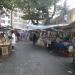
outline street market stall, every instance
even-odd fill
[[[38,44],[39,45],[46,48],[49,48],[49,50],[53,50],[59,53],[60,54],[62,54],[66,56],[68,55],[68,50],[69,46],[71,43],[69,39],[68,38],[69,36],[66,37],[62,34],[64,34],[63,30],[61,31],[57,29],[53,28],[57,26],[50,25],[52,26],[41,26],[39,25],[37,26],[32,25],[28,27],[30,31],[31,30],[35,32],[35,31],[37,30],[41,30],[39,31],[40,35],[37,42]],[[36,35],[37,37],[37,34],[35,33]],[[67,24],[66,26],[68,26]],[[65,34],[66,34],[66,33],[65,32]],[[67,39],[67,40],[66,41],[66,39]]]
[[[12,49],[10,41],[8,39],[1,37],[0,38],[0,55],[2,56],[9,55],[11,53],[11,49]]]
[[[0,28],[0,56],[6,56],[11,54],[12,48],[11,42],[8,37],[7,32],[9,30],[2,28]]]
[[[53,28],[46,28],[48,29],[41,30],[39,39],[38,40],[38,44],[42,46],[48,48],[46,47],[50,47],[51,42],[54,40],[55,40],[57,32],[58,31]]]
[[[36,34],[37,38],[38,38],[38,41],[37,42],[38,42],[38,45],[41,45],[41,46],[46,47],[48,46],[50,40],[52,40],[55,39],[56,33],[58,31],[55,28],[52,27],[57,26],[57,25],[32,25],[32,24],[27,26],[25,30],[27,29],[28,31],[30,31],[31,35],[30,35],[30,39],[32,39],[33,38],[33,34]],[[38,35],[40,36],[38,37]],[[38,33],[37,32],[38,32]],[[38,34],[39,33],[39,34]],[[40,34],[40,35],[39,34]]]

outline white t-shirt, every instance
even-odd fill
[[[14,33],[12,35],[12,43],[13,45],[16,44],[16,37]]]

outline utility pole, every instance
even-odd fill
[[[11,12],[11,28],[13,28],[12,21],[13,20],[12,15],[12,9]]]
[[[63,22],[65,22],[66,24],[67,20],[67,10],[68,12],[67,4],[67,0],[64,1],[64,5],[63,16]]]
[[[0,15],[0,28],[1,26],[1,14]],[[0,12],[1,13],[1,9]]]

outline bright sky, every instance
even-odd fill
[[[70,10],[74,8],[75,8],[75,0],[67,0],[66,1],[67,1],[66,4],[67,2],[67,6],[69,9]],[[64,2],[65,0],[62,0],[61,0],[56,4],[59,5],[64,6]],[[57,16],[57,13],[54,17],[54,18],[58,16],[59,14]],[[59,11],[59,13],[60,13],[60,12]]]
[[[67,5],[69,8],[70,9],[75,8],[75,0],[66,0],[67,1]],[[57,4],[63,5],[64,1],[65,0],[62,0]]]
[[[68,5],[70,9],[75,8],[75,0],[67,0],[67,5]]]

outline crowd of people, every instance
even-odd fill
[[[68,55],[70,51],[71,53],[74,49],[75,51],[75,37],[69,37],[68,35],[65,37],[61,37],[59,33],[58,35],[57,32],[43,31],[37,31],[39,32],[35,31],[29,31],[31,32],[25,31],[11,30],[9,35],[7,36],[3,33],[0,35],[6,38],[9,38],[11,40],[12,48],[13,50],[15,47],[16,42],[24,40],[22,41],[27,40],[29,40],[33,42],[33,46],[37,45],[35,44],[39,44],[39,45],[49,49],[49,51],[53,51],[57,53]]]
[[[49,49],[50,50],[51,50],[62,55],[63,54],[67,56],[69,53],[70,52],[72,52],[75,48],[75,38],[73,37],[74,38],[70,38],[67,34],[65,37],[61,37],[60,34],[55,33],[57,32],[52,32],[48,33],[47,31],[44,32],[40,32],[40,34],[38,38],[36,33],[33,34],[33,41],[32,39],[33,43],[34,46],[37,42],[40,46],[42,46]]]
[[[30,31],[30,33],[27,31],[21,31],[15,30],[11,30],[10,33],[10,35],[8,35],[9,40],[10,39],[12,44],[12,48],[14,48],[14,47],[16,43],[16,42],[24,40],[31,40],[32,41],[34,46],[37,44],[35,43],[37,43],[43,46],[44,47],[50,49],[48,50],[52,50],[56,52],[64,53],[68,54],[68,52],[71,52],[75,47],[75,38],[69,38],[68,36],[64,37],[60,37],[59,34],[58,36],[56,32],[51,32],[45,31],[37,32],[35,31],[31,33]],[[6,37],[5,34],[4,37]]]
[[[14,48],[16,43],[16,42],[24,40],[27,40],[28,39],[28,35],[29,35],[27,31],[18,30],[20,31],[16,30],[9,30],[4,32],[3,31],[0,35],[0,38],[2,36],[3,37],[10,40],[11,44],[12,44],[12,48]]]

